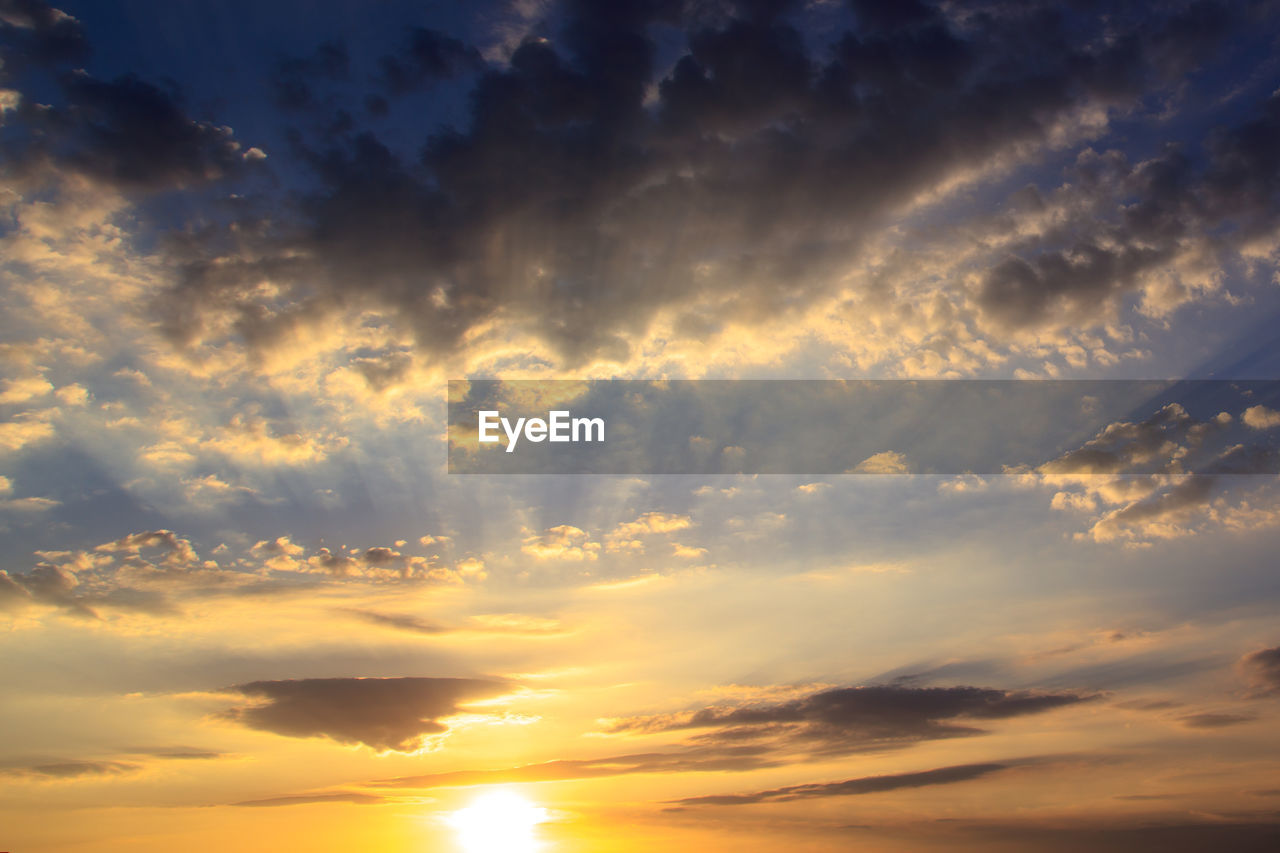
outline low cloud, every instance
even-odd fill
[[[430,789],[440,787],[465,787],[482,785],[583,779],[642,773],[678,773],[743,771],[775,766],[781,762],[768,756],[764,748],[746,746],[726,748],[703,747],[670,751],[628,754],[591,759],[566,759],[502,769],[468,770],[392,778],[370,783],[374,787]]]
[[[363,805],[384,803],[386,798],[373,794],[351,791],[333,792],[284,796],[250,800],[230,803],[234,806],[245,807],[278,807],[313,804],[344,803]]]
[[[971,781],[1007,769],[1008,765],[992,763],[949,766],[926,771],[856,778],[843,781],[790,786],[746,794],[701,796],[682,799],[674,802],[685,806],[708,805],[739,805],[841,796],[850,796]]]
[[[117,761],[102,761],[75,760],[67,761],[0,766],[0,775],[12,776],[48,780],[70,780],[120,775],[137,771],[140,767],[136,764]]]
[[[824,754],[896,747],[922,741],[982,734],[981,723],[1033,714],[1092,700],[1094,693],[1013,691],[974,687],[918,687],[897,685],[842,688],[819,692],[789,702],[731,707],[710,707],[680,714],[625,718],[613,721],[609,731],[616,733],[645,733],[694,730],[698,741],[706,743],[746,743],[775,740]]]
[[[1178,721],[1183,725],[1189,728],[1200,729],[1215,729],[1224,728],[1254,721],[1256,717],[1249,715],[1222,713],[1199,713],[1180,717]]]
[[[1266,693],[1280,694],[1280,647],[1273,647],[1260,650],[1247,655],[1240,661],[1247,676],[1254,685]]]
[[[447,629],[410,614],[391,614],[356,608],[339,608],[337,612],[347,614],[370,624],[386,627],[418,634],[429,635],[444,633]]]
[[[290,737],[324,736],[345,744],[362,744],[377,750],[411,752],[421,747],[425,738],[446,733],[449,726],[442,720],[460,712],[465,701],[494,697],[509,689],[509,685],[500,681],[475,679],[405,677],[401,678],[329,678],[250,682],[230,689],[262,703],[229,709],[222,717],[248,727]]]
[[[1034,474],[1041,483],[1056,488],[1051,504],[1057,510],[1091,514],[1089,529],[1077,536],[1100,542],[1142,546],[1154,540],[1188,536],[1210,528],[1254,529],[1280,523],[1280,514],[1274,510],[1274,487],[1271,477],[1248,481],[1234,475],[1275,473],[1280,459],[1265,437],[1257,436],[1258,405],[1233,414],[1224,410],[1210,417],[1195,417],[1180,402],[1169,402],[1142,420],[1116,421],[1105,426],[1090,441],[1041,465]]]

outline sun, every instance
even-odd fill
[[[546,810],[533,804],[519,794],[506,790],[494,790],[480,796],[468,806],[453,813],[448,822],[454,827],[461,849],[467,853],[536,853],[542,846],[536,838],[535,827],[548,819]]]

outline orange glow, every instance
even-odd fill
[[[456,833],[459,844],[464,853],[534,853],[545,848],[536,838],[536,827],[547,820],[547,810],[534,805],[521,795],[508,790],[498,789],[483,794],[466,807],[453,813],[449,820]]]

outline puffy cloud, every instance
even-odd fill
[[[288,58],[280,62],[273,77],[274,99],[277,106],[287,110],[303,109],[314,105],[314,96],[311,86],[312,79],[331,80],[343,80],[349,75],[350,59],[346,45],[340,41],[330,41],[322,44],[309,56]]]
[[[397,91],[476,68],[469,126],[430,137],[420,164],[410,162],[372,133],[357,127],[297,140],[318,183],[290,221],[253,216],[207,243],[187,240],[173,258],[183,270],[168,323],[176,339],[192,342],[229,317],[253,349],[267,351],[300,322],[360,307],[386,315],[430,361],[522,353],[566,367],[643,358],[646,338],[713,340],[732,350],[734,335],[791,318],[812,333],[806,309],[827,302],[882,324],[931,325],[920,336],[919,371],[990,362],[995,351],[974,337],[978,318],[1017,328],[1061,321],[1058,303],[1071,307],[1070,318],[1102,323],[1101,305],[1143,283],[1155,307],[1157,291],[1202,290],[1190,267],[1208,260],[1172,243],[1157,215],[1162,174],[1179,166],[1161,161],[1133,169],[1126,186],[1152,198],[1120,214],[1133,240],[1089,230],[1078,240],[1007,246],[974,288],[966,270],[952,267],[941,280],[922,265],[892,273],[877,242],[904,213],[943,198],[964,183],[1106,129],[1109,111],[1135,108],[1141,92],[1172,87],[1248,15],[1232,4],[1161,7],[1140,15],[1083,21],[1044,3],[1017,10],[1000,3],[965,13],[926,4],[891,27],[868,13],[826,49],[812,49],[787,17],[742,9],[712,13],[698,6],[566,3],[559,37],[524,41],[506,63],[480,67],[474,50],[439,32],[414,31],[405,54],[383,59],[384,84]],[[1198,179],[1221,212],[1232,192],[1250,194],[1231,174],[1267,164],[1253,138],[1268,131],[1264,120],[1213,139],[1213,165]],[[689,48],[663,76],[651,30],[659,22],[683,27]],[[1249,220],[1263,227],[1272,214],[1255,192]],[[1182,265],[1178,287],[1154,283],[1170,264]],[[924,257],[903,245],[898,258]]]
[[[38,134],[36,146],[6,150],[14,166],[32,175],[47,167],[71,170],[103,185],[129,191],[176,190],[217,180],[242,168],[244,160],[230,129],[192,120],[183,111],[178,96],[129,75],[113,81],[101,81],[80,70],[59,77],[65,104],[44,108],[24,102],[15,111],[22,121]]]
[[[693,523],[690,516],[663,512],[646,512],[633,521],[620,523],[604,537],[605,549],[610,552],[621,552],[644,553],[644,537],[657,534],[664,534],[688,529]]]
[[[1096,541],[1143,545],[1152,540],[1186,536],[1211,527],[1234,529],[1258,528],[1280,523],[1280,515],[1267,507],[1275,485],[1269,477],[1245,480],[1224,475],[1275,474],[1279,460],[1273,447],[1251,434],[1250,413],[1263,407],[1252,406],[1236,417],[1225,411],[1204,419],[1192,416],[1182,404],[1170,401],[1145,419],[1110,423],[1084,444],[1040,465],[1034,478],[1057,489],[1050,503],[1054,509],[1094,515],[1086,536]]]
[[[377,546],[362,550],[354,550],[347,553],[335,552],[324,546],[305,560],[305,570],[341,577],[360,577],[380,579],[420,579],[451,582],[460,579],[457,573],[437,564],[431,558],[414,555],[407,555],[386,546]]]
[[[902,474],[909,473],[910,469],[909,464],[905,456],[895,451],[884,451],[872,455],[855,466],[852,473],[883,474]]]
[[[598,557],[601,547],[600,542],[592,541],[586,531],[571,525],[559,525],[545,529],[544,533],[527,535],[524,539],[521,548],[522,552],[539,560],[595,561]]]
[[[34,443],[53,437],[56,428],[48,419],[52,412],[47,411],[32,413],[24,413],[11,421],[0,422],[0,450],[15,451]]]
[[[1,0],[0,5],[0,34],[3,46],[4,72],[11,73],[29,64],[67,64],[83,62],[91,52],[79,20],[40,0]]]
[[[1047,225],[1013,238],[1007,256],[984,271],[976,294],[977,306],[990,320],[1008,327],[1060,327],[1115,318],[1124,296],[1137,293],[1144,313],[1162,317],[1178,306],[1221,287],[1222,270],[1248,259],[1257,240],[1273,240],[1280,221],[1280,209],[1272,194],[1260,189],[1276,181],[1280,166],[1268,151],[1280,143],[1280,96],[1272,95],[1238,125],[1217,131],[1205,141],[1206,156],[1204,164],[1177,145],[1133,165],[1119,151],[1082,151],[1071,182],[1047,199],[1032,190],[1034,204],[1053,209],[1057,222],[1042,209],[1035,211]],[[1010,223],[1011,234],[1027,225]]]
[[[54,388],[43,376],[32,376],[17,379],[5,380],[3,390],[0,390],[0,405],[4,405],[25,402],[35,398],[41,397],[53,392]]]
[[[421,747],[423,739],[449,731],[444,719],[459,713],[465,701],[494,697],[508,690],[507,684],[495,680],[406,677],[402,678],[329,678],[254,682],[236,686],[233,690],[263,703],[230,709],[224,717],[255,729],[291,737],[325,736],[344,744],[363,744],[378,750],[411,752]]]
[[[234,555],[226,544],[212,551],[217,560],[202,560],[190,540],[164,529],[133,533],[89,550],[46,550],[35,552],[42,561],[27,572],[0,572],[0,608],[17,609],[46,604],[77,618],[99,618],[101,610],[110,610],[167,618],[180,615],[186,602],[213,597],[248,597],[266,594],[280,595],[325,584],[454,584],[483,581],[486,575],[480,562],[469,557],[452,564],[382,546],[334,551],[323,546],[312,553],[286,535],[258,542]]]
[[[1260,405],[1250,407],[1243,412],[1242,419],[1245,424],[1254,429],[1259,430],[1271,429],[1280,426],[1280,413]]]
[[[99,545],[95,550],[103,553],[122,554],[128,557],[137,557],[144,548],[158,548],[165,552],[163,562],[166,566],[177,568],[189,566],[197,561],[198,557],[189,540],[181,538],[169,530],[156,530],[132,534],[115,541]]]
[[[439,79],[452,77],[464,72],[478,70],[484,65],[478,49],[438,31],[419,27],[410,29],[404,48],[400,53],[384,55],[379,62],[379,82],[390,95],[400,95],[427,86]]]

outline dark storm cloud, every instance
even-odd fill
[[[64,116],[70,147],[65,158],[72,166],[110,184],[131,189],[150,189],[188,186],[220,178],[242,163],[242,155],[227,129],[191,120],[184,112],[175,93],[166,92],[136,78],[125,77],[108,83],[77,73],[64,82],[69,104]]]
[[[1204,157],[1194,157],[1183,146],[1172,144],[1150,159],[1133,165],[1117,151],[1103,156],[1088,152],[1078,165],[1067,197],[1088,211],[1091,221],[1055,229],[1026,241],[985,273],[978,295],[978,305],[992,318],[1008,326],[1031,326],[1054,319],[1093,318],[1114,300],[1134,291],[1147,273],[1177,271],[1180,260],[1201,252],[1222,265],[1229,264],[1234,252],[1248,241],[1273,230],[1280,219],[1280,155],[1280,94],[1273,93],[1242,123],[1212,132],[1204,143]]]
[[[0,58],[4,59],[0,71],[0,80],[29,64],[76,64],[84,62],[90,54],[89,45],[79,21],[39,0],[0,0]]]
[[[389,94],[398,95],[428,86],[437,79],[452,77],[467,71],[476,71],[484,67],[484,61],[476,48],[438,31],[424,28],[413,28],[402,51],[397,54],[384,55],[379,62],[379,81]]]
[[[1084,693],[1013,691],[973,687],[916,687],[900,685],[832,689],[789,702],[730,708],[710,707],[686,714],[628,718],[614,722],[613,732],[653,732],[687,730],[710,730],[695,739],[710,743],[750,742],[777,738],[824,753],[894,747],[920,741],[974,735],[984,732],[976,723],[1028,715],[1092,700],[1095,696]]]
[[[303,109],[314,105],[314,97],[311,84],[314,79],[333,81],[346,79],[350,68],[350,59],[345,43],[332,41],[321,44],[312,55],[304,57],[292,57],[281,60],[278,64],[272,79],[275,104],[286,110]]]
[[[27,94],[5,119],[9,131],[0,142],[0,153],[8,175],[32,175],[47,179],[61,170],[75,171],[110,187],[131,191],[149,191],[188,188],[238,174],[246,156],[229,129],[190,118],[174,83],[163,89],[129,74],[110,81],[98,79],[77,66],[89,59],[89,42],[76,19],[39,0],[0,0],[0,73],[22,92],[41,74],[51,74],[60,97],[52,103],[41,103]]]
[[[400,678],[330,678],[251,682],[231,688],[252,699],[262,700],[262,704],[229,709],[224,717],[255,729],[291,737],[324,736],[346,744],[364,744],[378,750],[413,751],[426,736],[446,733],[447,727],[440,719],[455,714],[466,700],[494,697],[509,688],[500,681],[473,679],[404,677]]]
[[[1204,3],[1133,7],[1122,15],[1077,14],[1053,4],[969,4],[960,12],[927,4],[853,4],[857,27],[815,48],[775,3],[739,4],[736,14],[709,14],[704,5],[631,1],[619,3],[566,2],[559,13],[566,24],[554,40],[529,40],[514,51],[508,65],[487,67],[475,79],[469,125],[429,137],[416,161],[355,124],[336,141],[298,137],[298,150],[320,181],[293,221],[237,232],[235,250],[187,244],[174,256],[184,270],[168,325],[184,341],[198,329],[200,312],[234,310],[255,323],[254,346],[269,346],[304,315],[365,303],[392,309],[430,355],[453,353],[466,334],[495,316],[518,317],[569,365],[598,357],[626,359],[629,343],[662,308],[693,309],[701,298],[717,304],[717,320],[761,321],[824,293],[855,258],[863,235],[891,221],[914,197],[1012,150],[1041,147],[1079,107],[1132,106],[1140,94],[1168,89],[1249,18],[1249,4]],[[1039,322],[1052,302],[1064,300],[1093,305],[1170,257],[1170,246],[1096,242],[1054,255],[1049,249],[999,264],[978,293],[980,308],[1012,326]],[[474,52],[443,34],[420,30],[382,72],[391,90],[474,66]],[[1225,136],[1215,149],[1216,185],[1245,192],[1238,176],[1267,165],[1266,128]],[[660,23],[684,27],[688,49],[668,71],[658,67],[651,29]],[[253,291],[264,277],[294,289],[292,308],[260,305]],[[1161,230],[1155,210],[1132,212],[1134,229]],[[364,105],[375,113],[387,109],[385,98]],[[1146,183],[1164,186],[1153,171]]]
[[[951,766],[926,771],[858,778],[835,782],[796,785],[744,794],[699,796],[677,800],[678,804],[687,806],[706,805],[739,805],[829,797],[858,795],[972,781],[1008,768],[1006,764],[986,763]]]
[[[25,101],[17,110],[24,135],[5,140],[3,151],[12,168],[28,172],[45,167],[75,171],[107,186],[130,191],[150,191],[188,188],[222,178],[238,171],[245,163],[245,155],[230,129],[192,120],[186,113],[176,90],[164,90],[131,75],[105,82],[78,70],[58,77],[64,100],[56,106],[47,107]]]

